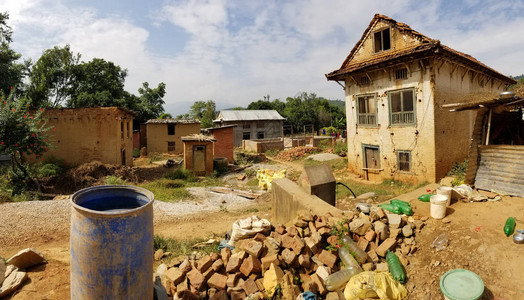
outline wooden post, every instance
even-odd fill
[[[492,108],[489,109],[488,123],[486,137],[486,144],[484,145],[489,145],[490,135],[490,131],[492,115]]]

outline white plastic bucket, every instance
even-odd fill
[[[430,216],[436,219],[443,219],[446,215],[446,210],[448,198],[444,195],[440,195],[438,194],[430,197],[430,203],[431,201],[430,210]]]
[[[447,186],[441,186],[436,190],[436,194],[441,195],[443,195],[447,197],[447,204],[445,205],[449,206],[451,202],[451,196],[452,188]]]

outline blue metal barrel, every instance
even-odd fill
[[[70,236],[71,299],[153,299],[153,206],[154,196],[152,192],[142,188],[131,186],[94,186],[74,193],[72,199],[71,229]]]

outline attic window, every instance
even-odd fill
[[[401,68],[403,69],[399,69],[395,70],[395,79],[407,79],[408,77],[408,73],[407,68]]]
[[[366,76],[361,76],[359,82],[360,80],[360,85],[362,86],[369,85],[370,83],[370,81],[368,77]]]
[[[390,30],[391,29],[387,28],[385,29],[374,33],[374,47],[375,53],[382,51],[388,50],[391,48],[390,35]]]

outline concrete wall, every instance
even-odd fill
[[[227,158],[230,163],[234,163],[234,136],[233,131],[234,127],[227,127],[225,128],[216,128],[212,131],[213,135],[216,141],[213,145],[214,151],[214,157],[223,157]]]
[[[431,73],[427,68],[423,69],[416,63],[409,64],[411,72],[407,79],[396,80],[387,73],[382,70],[368,73],[372,79],[372,83],[365,86],[356,85],[351,79],[346,79],[346,114],[347,118],[348,164],[350,171],[365,176],[364,165],[363,145],[379,146],[380,155],[380,166],[382,170],[368,174],[370,181],[381,181],[385,179],[391,179],[418,183],[426,181],[435,182],[435,164],[434,113],[434,103],[433,86],[431,82]],[[414,88],[416,100],[415,109],[416,123],[411,125],[390,125],[388,92],[408,88]],[[356,96],[364,94],[374,94],[377,100],[377,126],[372,126],[357,125],[357,115]],[[397,150],[411,150],[411,172],[398,172]]]
[[[285,224],[291,222],[295,217],[297,212],[301,210],[311,211],[315,214],[319,215],[323,215],[329,212],[335,216],[342,214],[342,210],[328,204],[316,196],[310,195],[294,182],[286,178],[272,180],[272,204],[273,209],[272,214],[272,219],[274,223],[278,223]]]
[[[250,132],[250,139],[257,139],[257,132],[264,132],[264,139],[268,139],[282,137],[283,125],[283,121],[263,120],[265,121],[232,121],[222,122],[222,126],[231,125],[238,125],[234,129],[234,146],[238,147],[242,146],[243,136],[244,132]]]
[[[445,62],[442,66],[435,64],[433,71],[435,75],[435,127],[436,163],[438,167],[436,175],[437,180],[445,176],[452,166],[454,162],[461,162],[467,158],[475,121],[477,111],[471,110],[456,112],[449,112],[449,109],[442,109],[441,105],[452,103],[466,103],[483,99],[493,99],[498,97],[499,93],[505,89],[505,85],[501,82],[497,80],[487,80],[485,76],[476,73],[450,62]]]
[[[206,146],[205,167],[205,173],[201,174],[195,173],[198,175],[209,175],[213,173],[213,147],[212,142],[198,142],[183,142],[184,152],[183,150],[184,158],[184,168],[187,170],[194,170],[193,159],[193,146]]]
[[[259,153],[263,153],[269,150],[283,150],[284,148],[284,141],[281,139],[269,139],[265,140],[243,140],[242,143],[242,147],[244,150]]]
[[[147,144],[147,149],[148,153],[168,153],[168,142],[175,142],[175,151],[169,153],[176,154],[182,154],[184,151],[184,147],[182,142],[181,137],[200,133],[200,124],[196,123],[191,123],[187,124],[183,123],[175,123],[175,135],[168,135],[168,124],[163,123],[159,124],[153,123],[146,124]]]
[[[77,165],[96,160],[103,163],[121,165],[125,159],[125,165],[132,166],[133,162],[132,152],[133,148],[132,115],[115,107],[98,108],[58,109],[48,109],[43,113],[43,117],[47,122],[47,126],[56,129],[48,131],[48,138],[53,146],[49,148],[48,156],[52,156],[61,159],[68,165]]]

